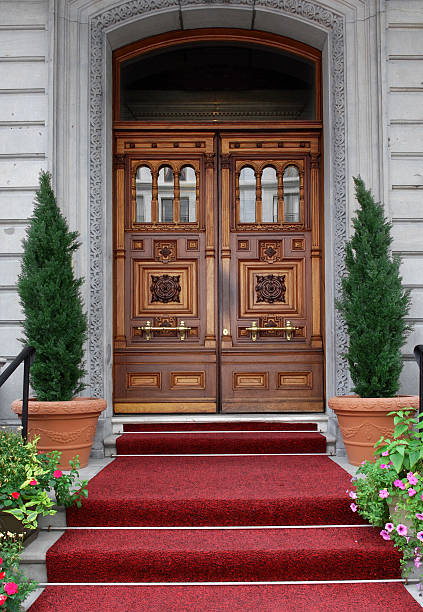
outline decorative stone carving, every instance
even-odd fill
[[[90,222],[89,237],[89,249],[90,253],[88,282],[90,287],[89,306],[88,376],[92,395],[99,396],[104,395],[104,285],[103,281],[104,251],[104,180],[106,173],[103,145],[106,140],[104,110],[105,43],[105,30],[145,13],[150,15],[173,7],[179,11],[181,6],[222,4],[220,0],[131,0],[106,9],[89,19],[89,64],[90,68],[89,115],[88,119],[90,148],[89,155],[89,218]],[[345,18],[314,0],[225,0],[226,4],[267,9],[278,15],[298,16],[303,21],[317,24],[328,32],[331,73],[331,98],[330,105],[333,115],[333,131],[331,135],[333,166],[333,175],[331,199],[333,204],[334,245],[335,298],[340,296],[341,278],[344,272],[344,248],[346,237],[346,197],[344,53]],[[343,355],[347,347],[347,334],[340,316],[336,311],[335,318],[336,372],[336,394],[346,393],[348,389],[348,375]],[[221,161],[229,165],[229,159]]]
[[[285,302],[285,295],[286,291],[285,280],[285,275],[275,275],[271,274],[269,275],[257,275],[255,288],[256,294],[256,302],[258,303],[265,302],[271,304],[278,302]]]
[[[164,303],[175,302],[180,303],[180,298],[181,286],[179,282],[180,280],[180,275],[171,276],[167,274],[158,276],[154,275],[151,276],[151,283],[150,287],[151,295],[151,303],[159,302]]]

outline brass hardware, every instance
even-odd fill
[[[298,327],[292,326],[291,322],[287,319],[285,327],[278,327],[274,326],[268,327],[259,327],[255,321],[252,323],[251,327],[246,328],[247,331],[251,331],[251,338],[254,343],[257,339],[258,332],[263,331],[286,331],[285,337],[287,341],[291,341],[294,333],[295,336],[295,331],[299,329]]]
[[[225,328],[223,330],[223,334],[224,336],[228,336],[229,334],[229,330]]]
[[[174,327],[162,326],[152,326],[151,321],[147,321],[145,325],[137,327],[138,331],[145,332],[145,340],[150,342],[151,338],[151,332],[154,331],[174,330],[180,333],[179,337],[180,341],[184,341],[186,337],[186,331],[192,330],[190,329],[192,328],[185,325],[184,321],[181,321],[179,325]]]

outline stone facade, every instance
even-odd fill
[[[325,195],[327,396],[348,391],[348,374],[341,356],[347,337],[333,306],[343,268],[343,249],[354,207],[351,176],[360,174],[386,206],[386,214],[393,220],[394,248],[403,258],[404,283],[412,289],[413,301],[411,320],[415,328],[404,350],[403,393],[414,393],[417,389],[417,370],[412,358],[412,347],[423,340],[423,276],[421,269],[423,246],[419,238],[423,215],[420,203],[423,187],[423,3],[419,0],[131,0],[84,0],[0,1],[0,75],[0,245],[0,357],[10,360],[19,351],[19,324],[21,316],[16,290],[16,278],[19,268],[21,244],[40,168],[53,170],[58,197],[72,228],[79,229],[83,244],[76,262],[78,272],[86,277],[84,292],[89,318],[89,340],[87,348],[88,381],[92,394],[105,396],[109,403],[109,413],[101,420],[95,449],[101,453],[101,441],[110,427],[112,380],[111,366],[112,308],[111,98],[112,94],[111,51],[135,40],[172,30],[202,27],[231,27],[269,31],[304,42],[322,50],[323,72]],[[20,372],[0,392],[0,419],[13,423],[8,405],[20,392]]]

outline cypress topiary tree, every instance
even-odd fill
[[[354,178],[356,195],[359,207],[353,220],[354,234],[346,246],[346,255],[345,259],[347,274],[342,280],[342,297],[336,305],[344,318],[349,335],[349,347],[346,355],[355,392],[362,397],[394,397],[399,388],[399,378],[402,368],[402,359],[400,350],[410,329],[404,320],[410,308],[410,291],[402,289],[399,271],[400,261],[398,257],[392,257],[390,251],[392,239],[390,232],[392,225],[385,219],[382,205],[375,201],[370,191],[366,189],[362,178]]]
[[[83,278],[75,278],[72,263],[72,255],[79,246],[77,232],[70,232],[66,221],[59,210],[51,185],[51,174],[43,171],[40,175],[40,184],[37,192],[35,209],[24,242],[24,253],[22,267],[18,282],[18,290],[25,317],[24,324],[24,342],[36,348],[36,358],[31,370],[31,385],[39,401],[68,401],[85,386],[80,381],[85,373],[83,365],[83,345],[86,338],[87,326],[80,293]]]

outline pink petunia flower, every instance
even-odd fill
[[[17,500],[19,498],[20,494],[19,492],[12,492],[11,494],[11,498],[12,497]]]
[[[385,530],[389,531],[387,532],[392,532],[394,530],[394,526],[393,523],[386,523],[385,526]]]
[[[18,590],[18,586],[16,583],[12,582],[9,582],[4,584],[4,589],[7,594],[8,595],[12,595],[16,594]]]
[[[397,528],[396,529],[397,533],[402,536],[406,536],[407,534],[407,526],[406,526],[402,524],[398,524]],[[423,535],[423,532],[422,533]]]
[[[380,534],[384,540],[391,540],[390,535],[386,530],[382,530],[381,529]]]
[[[362,466],[364,466],[366,462],[364,459],[361,463]]]
[[[3,563],[3,560],[0,556],[0,568]]]
[[[414,496],[417,492],[416,490],[410,487],[408,490],[408,493],[410,497]]]
[[[389,497],[389,493],[387,489],[386,488],[379,491],[379,496],[381,499],[385,499],[385,498]]]
[[[389,467],[385,464],[381,464],[380,467],[382,469],[388,468]]]
[[[33,478],[29,483],[30,485],[34,486],[38,484],[37,480]]]
[[[354,512],[358,511],[357,510],[357,505],[355,503],[351,503],[350,506],[351,510]]]
[[[412,485],[416,485],[418,482],[418,480],[416,476],[411,472],[410,471],[407,475],[407,478],[410,484]]]
[[[421,550],[419,546],[417,546],[414,550],[414,555],[416,556],[420,554],[420,550]]]
[[[416,513],[416,518],[420,519],[418,520],[423,520],[423,513]]]
[[[55,470],[53,473],[53,477],[56,478],[60,478],[62,475],[62,471],[60,470]]]
[[[349,496],[352,499],[357,499],[357,495],[354,491],[350,491]]]
[[[389,451],[385,451],[380,454],[383,456],[389,456]]]
[[[396,479],[393,484],[394,484],[394,486],[399,488],[403,490],[405,489],[405,484],[400,479]]]
[[[423,541],[423,531],[421,531],[416,534],[417,538],[421,541]]]
[[[414,559],[414,564],[416,568],[419,568],[421,565],[421,556],[420,558],[419,556]]]

